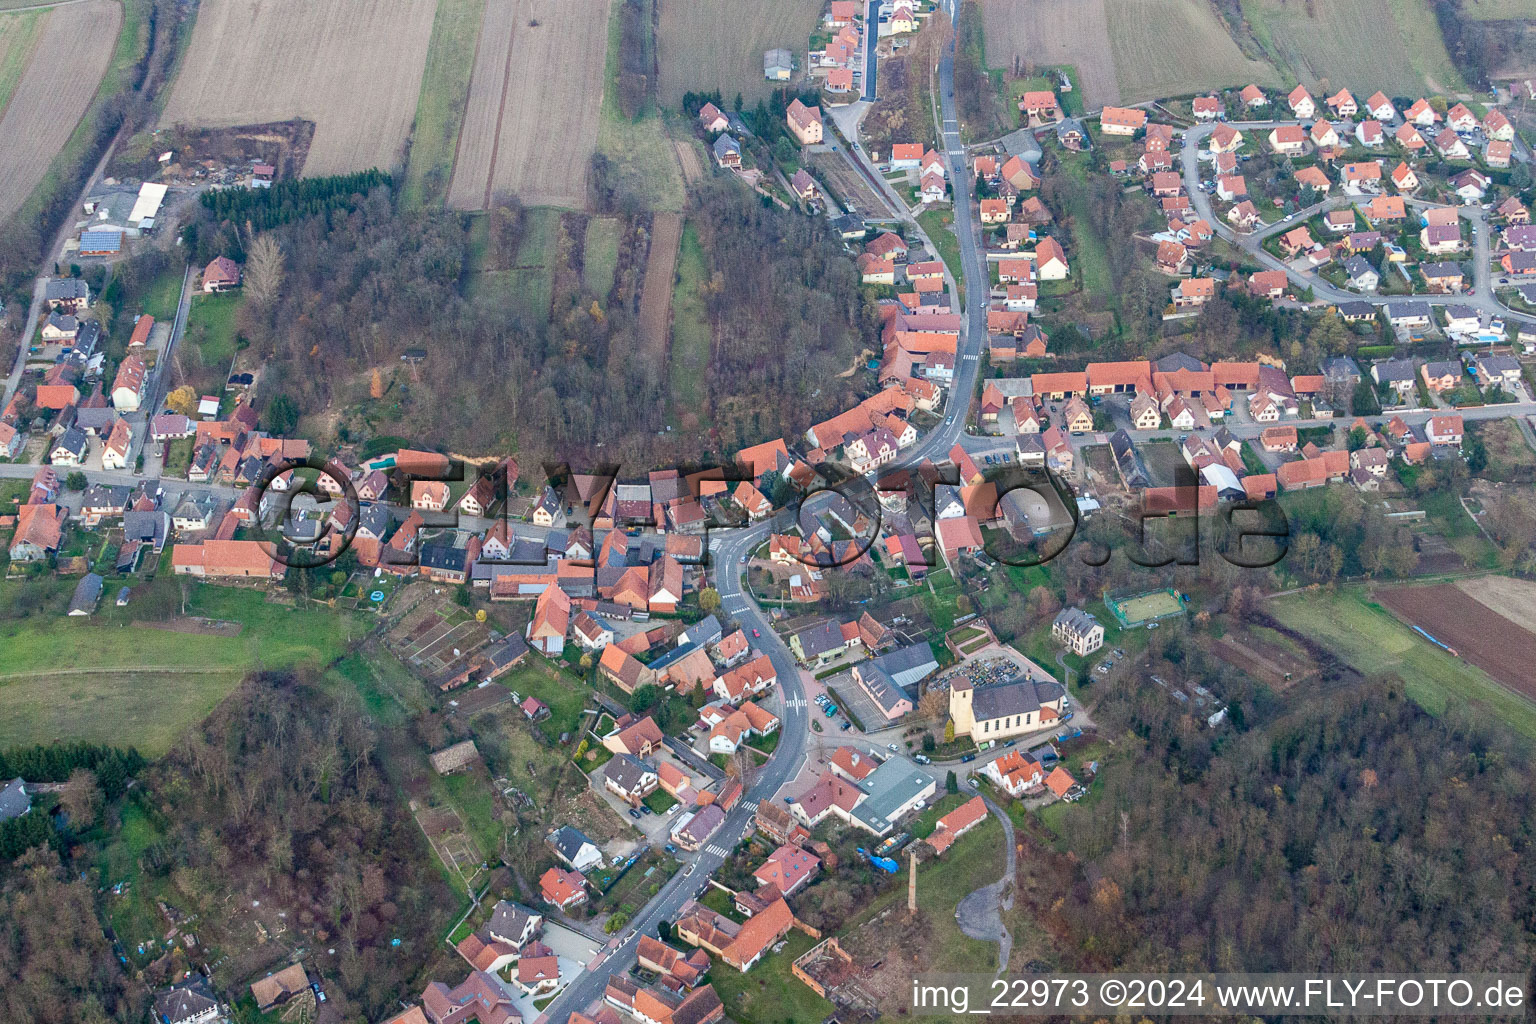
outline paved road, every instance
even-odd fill
[[[689,869],[677,874],[632,920],[625,934],[596,965],[581,975],[546,1010],[540,1021],[563,1022],[570,1013],[600,999],[608,978],[629,970],[640,934],[654,934],[658,921],[674,919],[685,902],[702,892],[709,876],[725,859],[717,850],[732,848],[750,826],[750,818],[761,801],[781,798],[781,791],[801,772],[809,730],[807,703],[797,664],[785,643],[774,632],[769,618],[739,583],[746,556],[774,531],[787,528],[791,514],[785,512],[747,529],[710,533],[710,557],[723,611],[745,629],[758,632],[751,642],[773,661],[782,698],[780,742],[772,759],[753,776],[743,799]],[[971,299],[957,356],[956,373],[944,420],[929,435],[906,452],[901,464],[915,465],[925,458],[941,459],[963,435],[966,414],[979,369],[978,356],[986,338],[985,315],[988,289],[978,227],[970,211],[970,178],[955,118],[953,75],[953,43],[939,66],[943,120],[941,136],[954,190],[955,231],[960,238],[966,293]],[[812,512],[819,503],[808,503]]]
[[[21,337],[17,358],[0,399],[0,410],[7,406],[21,383],[29,348],[36,331],[44,298],[46,282],[53,272],[55,258],[61,254],[65,240],[72,233],[75,217],[66,216],[43,259],[24,331]],[[81,190],[73,210],[79,209],[95,184],[100,179],[119,139],[115,137],[103,153],[92,173]],[[41,4],[37,6],[55,6],[51,4]]]
[[[1437,305],[1468,305],[1484,313],[1526,323],[1536,323],[1536,318],[1510,309],[1497,299],[1491,286],[1491,228],[1480,206],[1457,206],[1459,216],[1471,225],[1473,240],[1473,289],[1455,295],[1385,296],[1358,293],[1337,288],[1312,271],[1300,271],[1262,249],[1264,239],[1304,223],[1309,216],[1325,208],[1340,206],[1353,197],[1338,197],[1322,202],[1286,220],[1276,222],[1247,235],[1237,232],[1213,211],[1210,195],[1200,189],[1201,171],[1198,158],[1201,145],[1216,125],[1207,122],[1185,130],[1180,157],[1185,187],[1198,214],[1209,222],[1217,233],[1270,269],[1281,270],[1299,287],[1312,289],[1315,300],[1333,304],[1348,301],[1365,301],[1377,306],[1411,299]],[[1233,126],[1244,132],[1246,145],[1261,147],[1268,132],[1275,127],[1304,123],[1291,120],[1277,121],[1233,122]],[[1410,198],[1407,205],[1421,209],[1440,205]]]
[[[879,0],[868,0],[866,6],[865,29],[863,43],[865,58],[861,87],[862,99],[871,103],[877,101],[877,70],[878,16]]]
[[[957,906],[955,915],[958,926],[964,934],[975,939],[998,943],[998,974],[1006,972],[1011,952],[1012,937],[1001,919],[1002,911],[1013,908],[1013,881],[1017,867],[1017,849],[1013,824],[1006,812],[988,797],[982,796],[988,811],[1001,822],[1004,832],[1005,854],[1005,869],[999,880],[976,890],[964,897]]]

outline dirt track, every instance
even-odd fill
[[[645,272],[639,312],[643,357],[664,365],[669,351],[672,295],[682,228],[682,217],[675,213],[658,213],[653,217],[651,244]]]
[[[1461,657],[1506,685],[1532,699],[1536,699],[1536,678],[1530,669],[1536,662],[1536,635],[1471,598],[1456,583],[1428,586],[1382,587],[1375,592],[1376,599],[1403,619],[1422,628],[1457,650]]]
[[[300,118],[316,122],[316,132],[302,173],[310,176],[399,167],[414,119],[437,0],[295,0],[203,0],[184,61],[161,119],[163,125],[184,123],[207,127],[224,127]]]
[[[64,5],[48,12],[29,61],[0,120],[0,222],[14,214],[41,180],[87,110],[107,69],[122,22],[122,7],[113,0],[90,0]]]
[[[603,89],[609,6],[602,0],[490,0],[486,5],[448,202],[456,209],[482,209],[497,195],[516,195],[525,206],[548,205],[579,209],[585,206],[588,165],[596,144]]]

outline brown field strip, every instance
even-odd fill
[[[664,365],[669,348],[671,302],[683,222],[680,214],[665,212],[653,216],[651,244],[644,277],[639,313],[643,356]]]
[[[1270,65],[1245,57],[1210,4],[1204,0],[1108,0],[1106,14],[1119,91],[1123,102],[1138,102],[1167,96],[1248,84],[1279,85],[1282,81]]]
[[[1381,604],[1409,623],[1420,627],[1455,649],[1463,659],[1485,671],[1503,684],[1531,699],[1536,699],[1536,678],[1530,667],[1536,664],[1536,635],[1470,597],[1455,583],[1427,586],[1380,587],[1373,595]]]
[[[1502,576],[1484,576],[1457,582],[1457,588],[1495,613],[1532,632],[1536,632],[1536,583]]]
[[[1084,104],[1089,111],[1120,102],[1120,91],[1108,26],[1105,0],[985,0],[986,63],[991,67],[1012,70],[1015,58],[1036,65],[1076,65],[1082,81],[1073,84],[1084,92]]]
[[[437,0],[265,0],[254,4],[241,0],[203,0],[183,64],[161,119],[164,125],[183,123],[205,127],[226,127],[299,118],[315,121],[316,130],[303,171],[309,177],[377,168],[389,171],[399,167],[414,119]]]
[[[661,0],[658,22],[658,46],[660,73],[659,99],[667,106],[679,103],[684,92],[717,90],[728,104],[739,91],[748,106],[769,95],[776,84],[765,80],[762,73],[763,52],[781,46],[799,54],[803,62],[805,46],[824,6],[820,0],[777,0],[769,5],[751,0]]]
[[[489,0],[486,6],[448,202],[455,209],[485,209],[497,195],[516,195],[525,206],[584,207],[588,166],[596,145],[606,59],[608,4],[602,0]]]
[[[122,21],[122,7],[113,0],[88,0],[58,7],[48,14],[28,63],[0,119],[0,222],[14,214],[46,174],[49,164],[62,149],[91,103],[109,64]]]

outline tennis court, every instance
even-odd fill
[[[1133,596],[1121,599],[1105,598],[1105,603],[1123,627],[1130,628],[1164,618],[1182,614],[1185,610],[1182,595],[1170,588]]]

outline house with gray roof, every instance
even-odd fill
[[[153,1019],[156,1024],[210,1024],[220,1018],[219,1003],[207,988],[202,978],[194,975],[194,980],[168,988],[156,994],[153,1007]]]
[[[658,772],[653,764],[630,755],[621,753],[614,756],[604,767],[604,785],[607,790],[624,800],[632,807],[638,807],[644,798],[659,787]]]
[[[0,821],[10,820],[24,815],[31,810],[30,798],[26,790],[24,782],[21,778],[16,778],[0,787]]]
[[[741,148],[739,143],[728,134],[722,133],[715,141],[712,148],[714,158],[718,166],[724,168],[741,168]]]
[[[569,867],[580,872],[584,872],[602,863],[603,857],[601,850],[583,833],[569,824],[555,830],[547,837],[546,842],[560,859]]]
[[[1412,359],[1389,359],[1374,363],[1370,372],[1373,380],[1376,384],[1390,387],[1401,402],[1414,392],[1416,385],[1416,371]]]
[[[919,643],[897,648],[870,660],[859,667],[875,668],[886,674],[892,683],[912,697],[916,696],[920,682],[938,669],[939,665],[929,642],[924,641]]]
[[[496,905],[486,930],[494,939],[516,947],[522,947],[538,935],[544,921],[543,915],[517,904],[501,900]]]
[[[89,616],[93,613],[101,597],[104,582],[103,577],[95,573],[87,573],[78,583],[68,609],[68,616]]]
[[[850,822],[878,836],[888,835],[898,821],[907,814],[920,809],[937,795],[937,780],[904,758],[892,757],[883,762],[857,786],[867,795],[856,803],[849,815]]]

